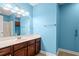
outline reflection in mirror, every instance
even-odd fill
[[[15,5],[15,7],[12,8],[12,4],[7,4],[8,5],[4,4],[4,6],[2,6],[2,7],[0,6],[0,37],[20,36],[20,35],[26,35],[30,33],[30,27],[31,25],[30,24],[32,24],[30,22],[31,21],[31,16],[30,16],[30,13],[28,12],[29,10],[28,11],[26,9],[20,8],[20,6],[16,6],[21,4],[13,4],[13,5]],[[23,4],[22,4],[23,5]],[[6,5],[6,6],[5,5]],[[14,8],[14,9],[13,9]]]
[[[20,35],[20,18],[18,17],[16,17],[17,22],[16,20],[15,23],[15,31],[16,35]]]
[[[12,29],[13,25],[13,21],[4,21],[3,24],[3,35],[4,37],[11,36],[12,36],[12,32],[14,31],[12,31],[13,27]]]

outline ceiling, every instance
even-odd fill
[[[5,15],[11,15],[13,13],[9,10],[4,10],[4,9],[0,7],[0,13],[4,14]],[[29,3],[30,5],[35,6],[41,3]],[[64,3],[57,3],[60,5],[66,4]]]
[[[35,6],[41,3],[29,3],[30,5]],[[57,3],[58,5],[62,5],[66,3]]]
[[[30,5],[35,6],[39,4],[40,3],[29,3]]]

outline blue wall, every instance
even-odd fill
[[[62,48],[76,51],[79,51],[79,35],[76,39],[75,35],[75,31],[77,28],[79,34],[79,4],[63,4],[65,5],[61,5],[60,8],[60,13],[61,27],[61,38],[59,42],[60,42],[60,46],[58,47]]]
[[[42,47],[41,47],[43,51],[51,52],[52,53],[56,53],[56,26],[54,25],[56,25],[57,11],[57,4],[49,3],[45,3],[47,4],[39,4],[35,6],[34,5],[33,12],[33,30],[34,32],[32,33],[39,33],[42,37]]]
[[[57,35],[57,40],[56,45],[57,43],[56,47],[57,45],[57,51],[60,46],[60,44],[61,34],[60,36],[61,32],[61,29],[60,24],[61,26],[60,14],[60,5],[58,5],[57,8],[57,33],[56,31]]]

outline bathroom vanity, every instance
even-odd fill
[[[0,56],[33,56],[39,53],[41,48],[41,39],[40,35],[30,35],[28,36],[19,38],[18,40],[18,38],[13,40],[14,39],[10,40],[12,39],[9,40],[3,41],[0,43]]]

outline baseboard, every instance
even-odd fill
[[[45,54],[47,56],[55,56],[57,55],[49,52],[43,51],[41,49],[40,53]]]
[[[59,48],[57,52],[57,56],[59,54],[59,50],[60,51],[66,52],[72,54],[79,56],[79,52],[77,52],[65,49]]]

